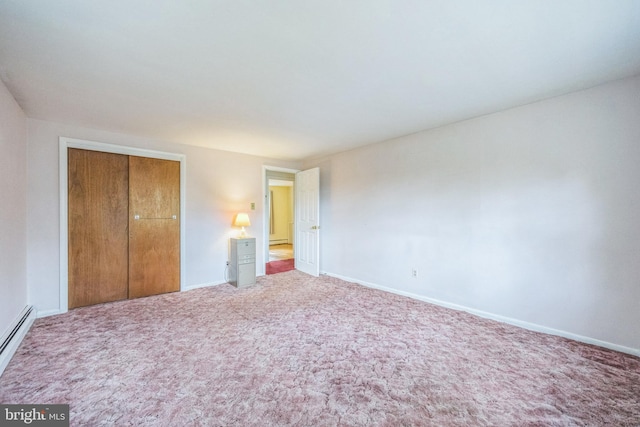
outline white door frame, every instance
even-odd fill
[[[269,262],[269,226],[268,228],[269,220],[269,212],[267,202],[269,195],[269,185],[267,177],[266,178],[267,171],[282,172],[294,174],[301,170],[280,167],[263,165],[262,167],[263,191],[263,222],[264,262],[261,266],[258,275],[266,275],[265,267],[267,262]],[[295,202],[294,205],[294,237],[295,235],[295,215],[296,217],[295,208]],[[295,179],[294,182],[294,187],[292,192],[293,196],[291,197],[295,197]],[[295,248],[295,241],[294,243],[294,250]]]
[[[180,161],[180,291],[184,290],[186,285],[185,276],[185,252],[186,182],[186,155],[158,151],[77,139],[60,137],[59,143],[60,227],[60,276],[59,281],[60,295],[59,308],[61,313],[68,312],[68,154],[68,148],[74,148],[111,153],[169,160]]]

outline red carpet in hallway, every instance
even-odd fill
[[[267,275],[279,273],[289,271],[294,269],[294,259],[287,259],[285,260],[271,261],[266,264],[266,273]]]

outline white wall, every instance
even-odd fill
[[[27,202],[29,214],[28,223],[28,283],[31,303],[37,308],[39,315],[56,313],[59,309],[60,240],[59,235],[58,140],[60,136],[181,154],[186,154],[186,265],[184,265],[187,288],[224,282],[224,275],[228,251],[228,238],[238,232],[231,225],[233,215],[239,211],[249,211],[252,226],[248,228],[248,234],[256,237],[258,247],[262,247],[263,205],[263,164],[298,169],[299,163],[285,162],[245,155],[190,146],[154,141],[133,136],[75,127],[32,119],[28,119],[28,147],[29,181]],[[264,274],[263,252],[258,252],[258,274]],[[256,202],[256,211],[250,211],[250,202]]]
[[[640,352],[640,76],[343,153],[318,161],[306,162],[305,167],[321,166],[321,269],[325,272],[515,320],[550,328]],[[411,278],[412,269],[418,269],[418,278]]]
[[[26,259],[26,244],[27,240],[26,225],[27,217],[26,202],[27,178],[26,145],[26,117],[4,84],[0,81],[0,247],[0,337],[4,337],[8,329],[14,326],[14,322],[27,304]]]

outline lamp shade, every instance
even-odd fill
[[[251,226],[249,217],[247,213],[238,213],[235,218],[233,225],[236,226],[240,227]]]

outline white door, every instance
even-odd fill
[[[295,193],[296,213],[295,268],[303,272],[317,277],[319,274],[319,168],[314,168],[305,171],[297,172],[295,183],[296,189]]]

